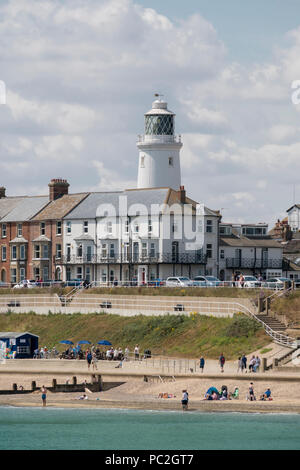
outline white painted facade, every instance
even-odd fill
[[[294,205],[289,209],[287,210],[288,216],[288,224],[293,232],[298,232],[300,229],[300,208],[298,205]]]

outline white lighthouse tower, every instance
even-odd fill
[[[152,104],[152,109],[145,114],[145,134],[138,136],[137,146],[139,150],[139,164],[137,188],[169,187],[176,190],[180,189],[181,183],[180,156],[180,150],[182,146],[181,137],[174,134],[175,126],[175,114],[167,109],[167,103],[163,100],[159,99],[160,95],[155,95],[156,99]]]

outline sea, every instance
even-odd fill
[[[159,450],[163,449],[174,450],[285,450],[300,450],[300,415],[294,414],[215,413],[171,411],[147,411],[119,409],[33,408],[0,407],[0,450],[7,450]]]

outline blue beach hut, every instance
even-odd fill
[[[10,349],[16,359],[27,358],[33,358],[35,348],[38,349],[38,345],[39,337],[29,332],[0,332],[0,341],[6,342],[6,347]]]

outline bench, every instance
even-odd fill
[[[10,301],[7,305],[9,307],[20,307],[20,302],[15,300],[14,301]]]

